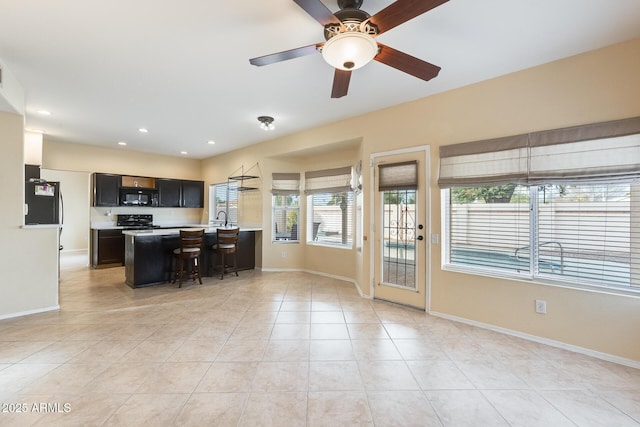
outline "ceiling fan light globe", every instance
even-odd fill
[[[322,52],[323,57],[326,62],[335,68],[348,71],[354,70],[362,67],[372,60],[378,54],[378,46],[375,40],[370,36],[366,34],[357,32],[344,32],[330,38],[323,47]]]

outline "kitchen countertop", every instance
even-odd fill
[[[123,235],[140,236],[162,236],[178,234],[181,229],[196,229],[203,228],[205,233],[215,233],[218,228],[225,228],[223,227],[200,224],[201,225],[190,225],[181,227],[171,228],[136,230],[123,230]],[[262,227],[248,227],[240,226],[240,232],[251,232],[262,231]]]
[[[165,230],[186,229],[195,228],[214,229],[222,226],[221,225],[203,224],[164,223],[157,223],[153,225],[157,228],[138,230],[133,230],[129,227],[123,226],[118,226],[110,222],[93,222],[89,228],[97,230],[114,230],[137,231],[146,231]],[[262,227],[253,225],[245,226],[240,226],[241,231],[262,231]]]

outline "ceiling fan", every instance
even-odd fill
[[[441,68],[375,41],[375,37],[405,22],[449,1],[447,0],[398,0],[372,16],[360,9],[364,0],[337,0],[339,11],[333,13],[319,0],[292,0],[324,26],[324,36],[326,41],[281,52],[250,59],[251,65],[262,66],[321,52],[325,60],[335,68],[331,98],[340,98],[347,94],[352,71],[373,60],[380,62],[421,79],[427,81],[437,76]]]

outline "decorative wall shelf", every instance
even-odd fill
[[[259,164],[257,163],[245,171],[243,166],[235,170],[234,173],[241,172],[237,175],[232,175],[228,177],[228,181],[237,181],[239,184],[237,190],[240,191],[251,191],[260,190],[259,183],[260,185],[261,176],[254,173],[250,174],[249,172],[256,168],[259,173],[260,171]],[[246,180],[248,183],[244,184]]]

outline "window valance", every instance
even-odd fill
[[[300,194],[300,173],[272,173],[272,187],[271,192],[275,195],[281,195]]]
[[[379,172],[378,185],[378,191],[403,190],[412,190],[417,189],[418,179],[418,161],[408,161],[410,162],[405,162],[389,164],[380,164],[378,168]]]
[[[438,183],[441,188],[460,186],[479,186],[500,185],[509,183],[532,184],[554,183],[579,179],[627,180],[640,178],[640,117],[559,129],[440,147],[440,170]]]
[[[352,191],[352,167],[347,167],[305,172],[305,194],[309,194],[331,192],[337,192]]]

